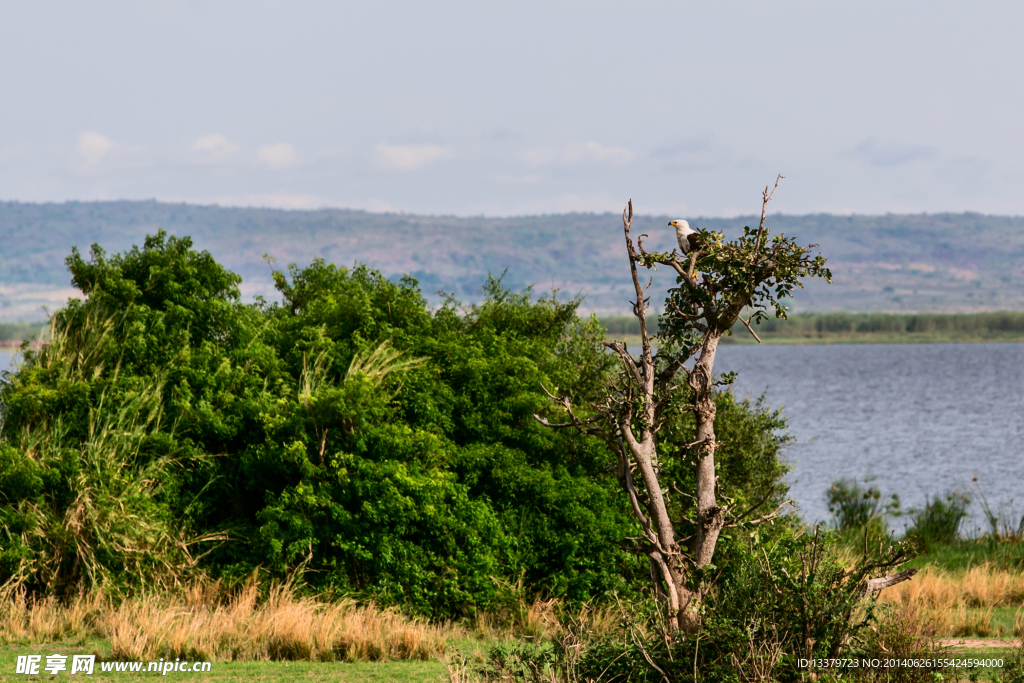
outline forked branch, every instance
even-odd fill
[[[780,180],[785,178],[780,174],[778,174],[773,188],[769,191],[767,185],[763,193],[763,197],[762,212],[758,230],[757,244],[758,250],[761,247],[764,236],[764,226],[766,219],[766,213],[768,204],[771,200],[778,185]]]

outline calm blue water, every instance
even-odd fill
[[[843,476],[861,479],[867,474],[877,475],[876,484],[884,495],[899,493],[904,508],[923,505],[926,494],[934,496],[951,489],[969,491],[973,476],[994,509],[1001,501],[1018,521],[1024,509],[1024,343],[985,344],[853,344],[784,346],[720,346],[715,369],[740,373],[735,386],[736,395],[755,397],[765,392],[771,406],[783,406],[793,436],[799,440],[788,448],[787,457],[795,466],[790,476],[791,488],[806,520],[828,519],[824,494],[831,481]],[[980,505],[974,503],[968,527],[984,526]]]
[[[790,477],[791,489],[807,521],[828,519],[824,493],[831,481],[842,476],[859,478],[872,473],[883,494],[898,493],[905,508],[922,505],[926,497],[954,489],[969,490],[973,476],[994,508],[1001,502],[1019,518],[1024,509],[1024,344],[897,344],[769,346],[720,346],[715,369],[740,373],[734,389],[738,396],[756,397],[765,391],[770,406],[782,406],[795,441],[785,454],[794,467]],[[970,527],[983,525],[979,504],[973,504]],[[0,350],[0,371],[10,368],[11,352]]]

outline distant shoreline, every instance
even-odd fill
[[[896,344],[973,343],[1024,343],[1024,335],[1002,336],[995,337],[912,334],[878,335],[866,334],[864,335],[840,335],[816,337],[776,337],[760,335],[762,344],[781,345],[875,344]],[[734,332],[734,336],[723,338],[721,343],[729,345],[755,345],[759,343],[747,333],[745,338]]]
[[[1024,343],[1024,335],[1002,336],[994,337],[910,334],[882,335],[864,334],[866,335],[837,335],[817,337],[780,337],[761,335],[761,345],[822,345],[845,344],[923,344],[948,343]],[[721,339],[720,345],[739,346],[758,345],[758,341],[744,330],[742,335],[735,331],[732,336],[726,336]],[[630,348],[640,348],[640,335],[620,335],[608,334],[605,339],[625,341]],[[652,337],[651,341],[655,346],[659,345],[658,337]]]
[[[836,312],[795,314],[786,319],[768,318],[754,328],[762,343],[796,345],[804,344],[939,343],[1024,342],[1024,312],[1008,311],[965,314],[889,314]],[[628,316],[608,317],[600,321],[609,338],[625,338],[632,343],[639,344],[639,325],[635,318]],[[732,329],[732,335],[723,337],[722,344],[754,344],[758,343],[742,324],[737,323]]]

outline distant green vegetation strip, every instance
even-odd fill
[[[837,312],[833,313],[811,313],[794,315],[785,320],[771,318],[754,328],[758,335],[765,343],[909,342],[996,341],[1024,341],[1024,312],[1003,312],[956,314],[898,314]],[[601,324],[611,337],[639,338],[639,323],[633,316],[616,316],[602,319]],[[727,342],[756,343],[742,325],[737,325]],[[651,333],[657,334],[657,322],[650,320]]]
[[[15,345],[28,338],[34,335],[39,335],[41,330],[45,325],[45,323],[0,323],[0,345]]]

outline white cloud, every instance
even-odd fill
[[[380,167],[392,170],[409,171],[418,169],[434,161],[452,158],[455,155],[453,151],[435,144],[405,145],[394,145],[382,142],[376,146],[375,154],[377,163]]]
[[[611,147],[606,147],[594,142],[589,142],[584,146],[583,155],[590,160],[602,163],[615,164],[627,163],[633,159],[634,155],[631,151],[623,148]]]
[[[191,144],[191,150],[202,153],[209,160],[216,160],[223,159],[235,153],[239,150],[239,146],[231,142],[222,134],[218,133],[200,137]]]
[[[99,133],[92,131],[88,131],[78,135],[77,149],[78,153],[85,157],[88,164],[93,165],[97,164],[105,155],[115,148],[116,143],[108,137]]]
[[[257,151],[258,157],[270,167],[275,169],[288,167],[295,164],[297,160],[297,153],[295,147],[290,144],[284,143],[278,143],[274,144],[260,146]]]
[[[621,165],[632,161],[635,156],[631,151],[624,148],[605,146],[592,141],[583,145],[569,146],[561,149],[533,148],[522,151],[519,155],[520,160],[529,165],[535,166],[560,165],[604,165],[608,166]]]

